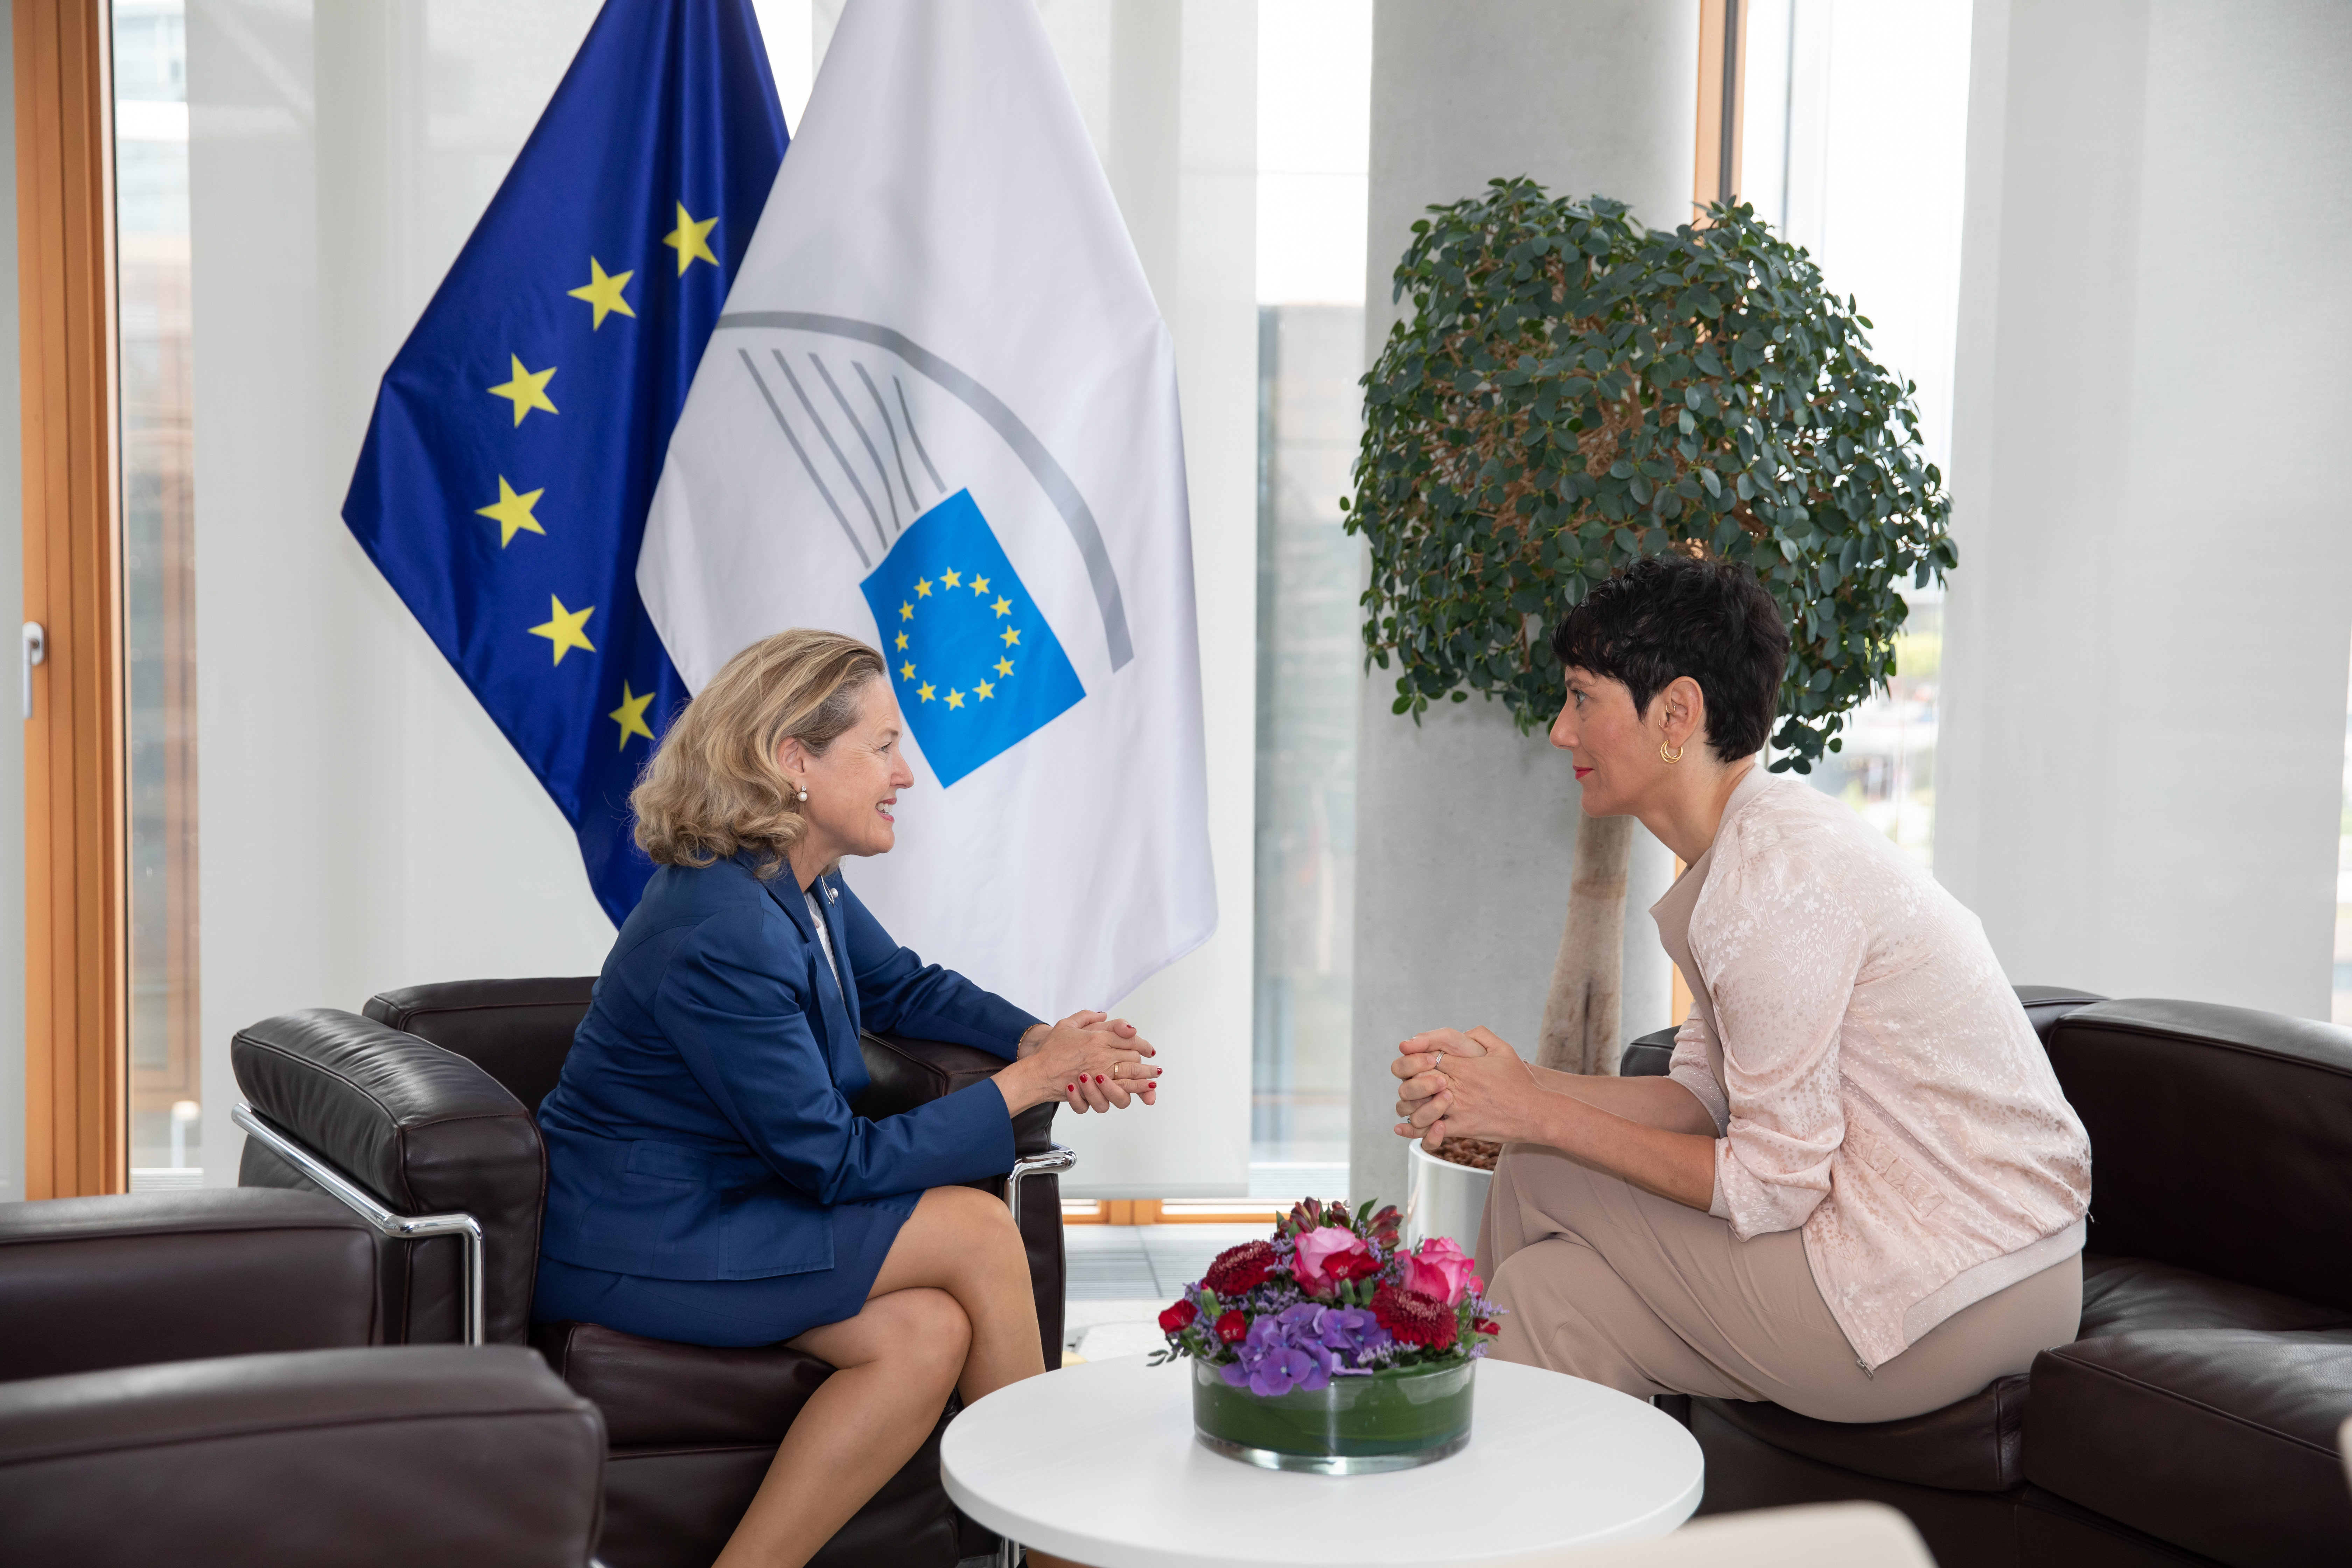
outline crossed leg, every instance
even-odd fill
[[[1024,1247],[1005,1204],[974,1188],[949,1187],[927,1190],[899,1232],[858,1315],[809,1331],[788,1342],[835,1367],[792,1425],[761,1488],[713,1568],[797,1568],[807,1561],[918,1450],[932,1430],[952,1388],[970,1403],[1008,1384],[1045,1371]],[[1048,1568],[1054,1561],[1032,1552],[1032,1563]]]

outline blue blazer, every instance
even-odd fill
[[[962,1044],[1011,1058],[1033,1016],[895,943],[835,874],[815,889],[848,986],[837,985],[790,869],[763,882],[741,856],[704,868],[660,867],[619,932],[559,1081],[539,1110],[550,1168],[541,1252],[567,1263],[617,1273],[680,1279],[743,1279],[829,1268],[835,1264],[831,1205],[985,1178],[1010,1170],[1015,1152],[1008,1105],[993,1083],[980,1083],[906,1112],[870,1121],[849,1109],[869,1082],[857,1040],[861,1026]]]

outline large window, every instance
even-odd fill
[[[201,1184],[196,870],[189,185],[184,31],[181,0],[119,0],[113,10],[116,142],[129,941],[129,1160],[132,1189]]]
[[[1832,290],[1858,297],[1880,362],[1914,382],[1927,458],[1948,475],[1971,9],[1965,0],[1920,0],[1896,7],[1853,0],[1748,0],[1741,191],[1762,216],[1814,255]],[[1841,747],[1810,775],[1814,786],[1843,799],[1924,864],[1933,857],[1933,782],[1943,609],[1941,588],[1910,594],[1911,616],[1897,647],[1897,674],[1888,691],[1862,703],[1848,719]]]
[[[1296,0],[1259,9],[1257,271],[1261,304],[1254,1068],[1251,1196],[1276,1199],[1348,1191],[1357,707],[1360,686],[1359,542],[1342,530],[1339,498],[1347,492],[1360,433],[1364,314],[1370,26],[1369,0]]]

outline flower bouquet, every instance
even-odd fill
[[[1169,1342],[1152,1364],[1188,1357],[1193,1363],[1193,1410],[1199,1440],[1213,1450],[1266,1468],[1347,1474],[1408,1468],[1452,1455],[1468,1441],[1475,1364],[1498,1329],[1472,1261],[1447,1237],[1432,1238],[1407,1251],[1399,1246],[1398,1210],[1307,1200],[1278,1224],[1271,1238],[1230,1248],[1158,1319]]]

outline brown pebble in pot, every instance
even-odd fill
[[[1494,1170],[1504,1147],[1503,1142],[1464,1137],[1449,1137],[1443,1140],[1436,1157],[1467,1167],[1487,1171]]]

